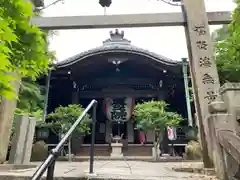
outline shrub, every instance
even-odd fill
[[[190,141],[187,146],[186,149],[186,158],[190,160],[198,160],[202,159],[202,149],[200,143],[197,141]]]

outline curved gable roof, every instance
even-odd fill
[[[57,63],[56,66],[60,68],[61,67],[65,67],[76,63],[86,58],[97,55],[114,52],[119,52],[135,54],[144,56],[154,60],[160,63],[172,66],[178,65],[180,63],[179,61],[175,61],[166,57],[163,56],[156,53],[151,52],[145,49],[140,48],[136,46],[132,45],[130,41],[124,38],[124,32],[119,33],[118,29],[116,29],[114,34],[111,30],[110,34],[110,38],[104,41],[102,46],[91,49],[83,52]]]

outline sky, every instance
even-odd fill
[[[131,41],[133,45],[140,47],[159,54],[174,60],[181,60],[182,57],[188,57],[184,30],[183,27],[155,27],[151,28],[120,28],[119,31],[124,30],[125,38]],[[56,53],[57,60],[60,61],[92,48],[102,45],[102,41],[106,40],[109,36],[109,31],[116,30],[114,29],[98,29],[76,30],[62,30],[56,31],[56,35],[50,38],[50,49],[55,51]],[[119,14],[157,13],[172,12],[179,12],[181,11],[180,7],[172,6],[169,5],[157,0],[113,0],[112,5],[106,9],[106,15]],[[65,16],[88,15],[104,15],[104,9],[99,5],[98,0],[64,0],[64,3],[61,2],[44,10],[43,16],[49,17],[50,16]],[[207,11],[232,11],[236,5],[231,0],[205,0],[206,7]],[[48,5],[56,0],[45,0],[45,5]],[[210,31],[212,32],[220,26],[210,26]]]

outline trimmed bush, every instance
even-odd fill
[[[202,151],[200,143],[197,141],[190,141],[187,146],[186,149],[186,158],[190,160],[198,160],[202,159]]]

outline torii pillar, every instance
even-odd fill
[[[10,137],[12,130],[12,124],[14,116],[14,111],[16,107],[17,103],[17,99],[15,98],[10,99],[3,98],[1,102],[0,103],[0,138],[1,136],[0,145],[0,164],[4,162],[6,159],[6,155],[7,155]],[[13,82],[12,83],[16,95],[18,95],[19,90],[21,81],[18,79]]]
[[[207,119],[208,113],[208,105],[218,97],[218,91],[220,87],[218,74],[214,56],[214,50],[213,43],[211,39],[206,10],[204,0],[182,0],[183,5],[182,6],[183,13],[187,23],[185,26],[186,35],[189,53],[189,61],[194,89],[195,95],[195,102],[199,125],[202,149],[203,149],[203,160],[205,168],[208,168],[213,166],[212,162],[211,143],[209,140],[209,132]]]

